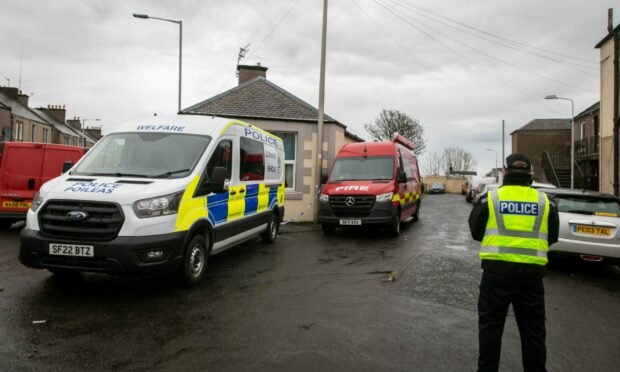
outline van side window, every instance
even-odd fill
[[[223,167],[227,169],[227,176],[226,178],[230,179],[232,172],[232,141],[228,140],[222,140],[218,145],[212,155],[207,165],[207,177],[211,177],[214,167]]]
[[[263,143],[248,138],[242,137],[240,139],[240,170],[239,179],[242,181],[264,180],[265,165],[264,158],[264,147]]]
[[[412,178],[411,166],[409,160],[406,158],[401,158],[403,162],[403,169],[405,173],[408,180],[411,180]]]

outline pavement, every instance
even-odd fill
[[[404,225],[401,236],[395,239],[380,231],[350,228],[340,230],[333,236],[324,236],[316,224],[287,224],[272,246],[253,240],[210,258],[205,280],[195,288],[179,289],[169,277],[133,278],[88,274],[62,281],[44,270],[31,270],[18,263],[19,228],[0,231],[0,371],[113,370],[144,371],[192,370],[243,371],[460,371],[475,370],[478,350],[476,302],[481,271],[477,254],[478,244],[471,239],[466,221],[471,207],[460,195],[423,195],[420,221]],[[564,262],[549,268],[546,283],[548,369],[566,371],[611,371],[620,366],[620,269],[616,266]],[[513,314],[509,314],[503,339],[501,371],[522,370],[519,336]]]

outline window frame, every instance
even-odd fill
[[[289,188],[285,186],[285,191],[295,191],[296,183],[296,168],[297,156],[298,150],[297,152],[298,136],[299,138],[298,132],[288,131],[271,131],[270,133],[281,138],[283,137],[278,134],[292,134],[294,137],[294,142],[293,146],[294,150],[294,158],[291,160],[286,160],[286,156],[285,151],[283,151],[284,155],[283,163],[285,175],[284,173],[284,180],[286,184],[286,165],[292,165],[293,172],[292,179],[292,184]]]

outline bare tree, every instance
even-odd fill
[[[450,147],[444,148],[443,153],[442,171],[447,174],[451,171],[473,171],[477,167],[478,163],[473,154],[466,150],[460,147],[456,146],[457,147]]]
[[[417,119],[414,119],[403,113],[397,110],[389,110],[383,109],[379,117],[375,119],[374,124],[365,124],[364,127],[373,140],[383,141],[392,139],[394,133],[398,133],[412,141],[416,145],[413,151],[416,156],[422,154],[426,146],[423,136],[424,132],[423,128]]]
[[[435,151],[431,153],[424,156],[424,158],[420,160],[421,164],[420,164],[424,175],[428,175],[430,176],[435,175],[439,175],[443,169],[444,159],[443,152]]]

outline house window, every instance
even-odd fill
[[[15,128],[15,140],[18,141],[23,141],[23,122],[21,121],[16,121]]]
[[[62,136],[61,142],[63,143],[61,144],[68,145],[69,143],[69,138],[66,136]]]
[[[31,129],[31,142],[35,142],[35,124],[32,124]]]
[[[43,143],[48,143],[49,129],[47,128],[43,128]]]
[[[292,132],[271,132],[275,135],[279,137],[283,140],[284,145],[285,161],[284,160],[285,168],[285,188],[287,189],[294,190],[295,186],[296,162],[296,156],[297,134]]]
[[[585,132],[586,122],[584,121],[585,122],[581,122],[580,127],[580,134],[582,141],[585,137]]]

